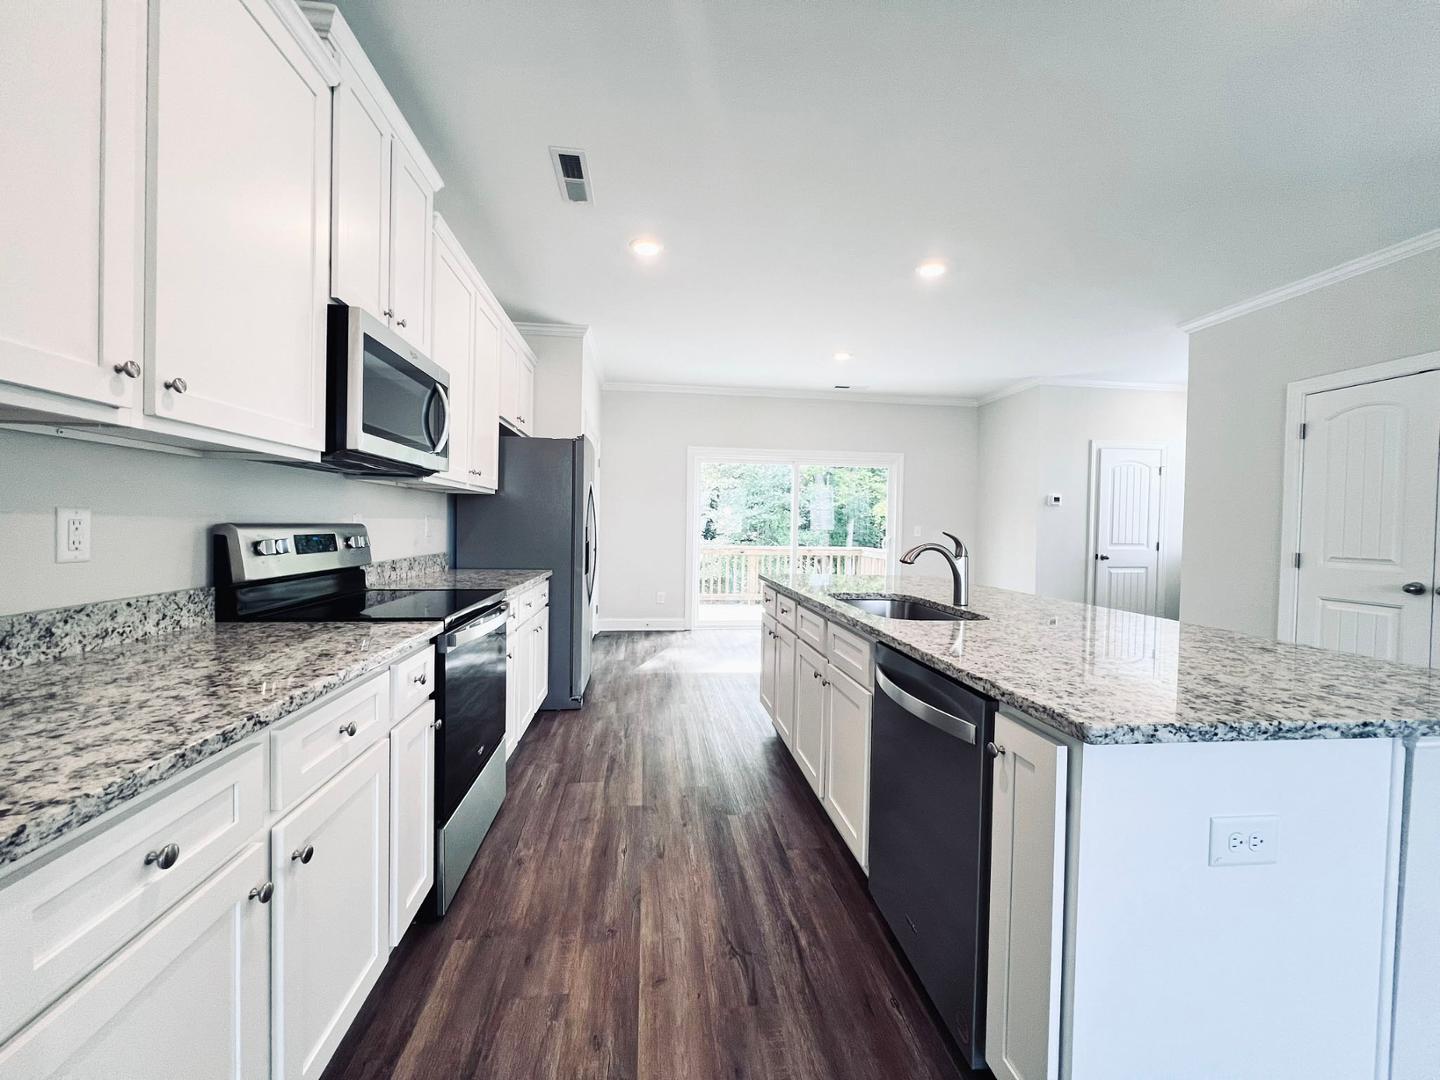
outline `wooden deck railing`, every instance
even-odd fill
[[[735,545],[702,545],[700,555],[700,602],[705,603],[761,603],[760,575],[789,575],[791,567],[790,548]],[[798,571],[808,574],[885,574],[888,568],[885,550],[859,547],[800,547],[798,551]]]

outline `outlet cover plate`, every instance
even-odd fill
[[[56,542],[55,559],[57,563],[65,563],[89,561],[91,556],[91,514],[89,509],[64,508],[56,507]]]
[[[1214,817],[1210,818],[1209,866],[1272,864],[1278,862],[1279,820],[1276,816],[1237,816],[1233,817]]]

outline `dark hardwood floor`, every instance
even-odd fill
[[[558,1078],[864,1080],[959,1078],[931,1019],[889,944],[859,872],[757,702],[759,631],[603,635],[596,640],[595,675],[583,710],[539,715],[510,763],[508,800],[445,920],[412,927],[325,1074],[325,1080],[380,1078]]]

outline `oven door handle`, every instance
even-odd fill
[[[456,631],[443,635],[440,639],[440,653],[444,654],[474,641],[491,633],[505,624],[508,605],[502,603],[493,615]]]

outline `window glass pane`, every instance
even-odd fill
[[[800,467],[797,534],[799,570],[804,573],[843,574],[885,574],[887,566],[886,547],[888,536],[889,468],[878,466],[848,466],[810,465]]]
[[[788,575],[790,568],[790,531],[792,467],[788,464],[734,462],[730,463],[700,463],[698,470],[698,499],[696,527],[699,531],[699,595],[701,620],[727,621],[752,615],[757,622],[761,603],[760,574]]]

